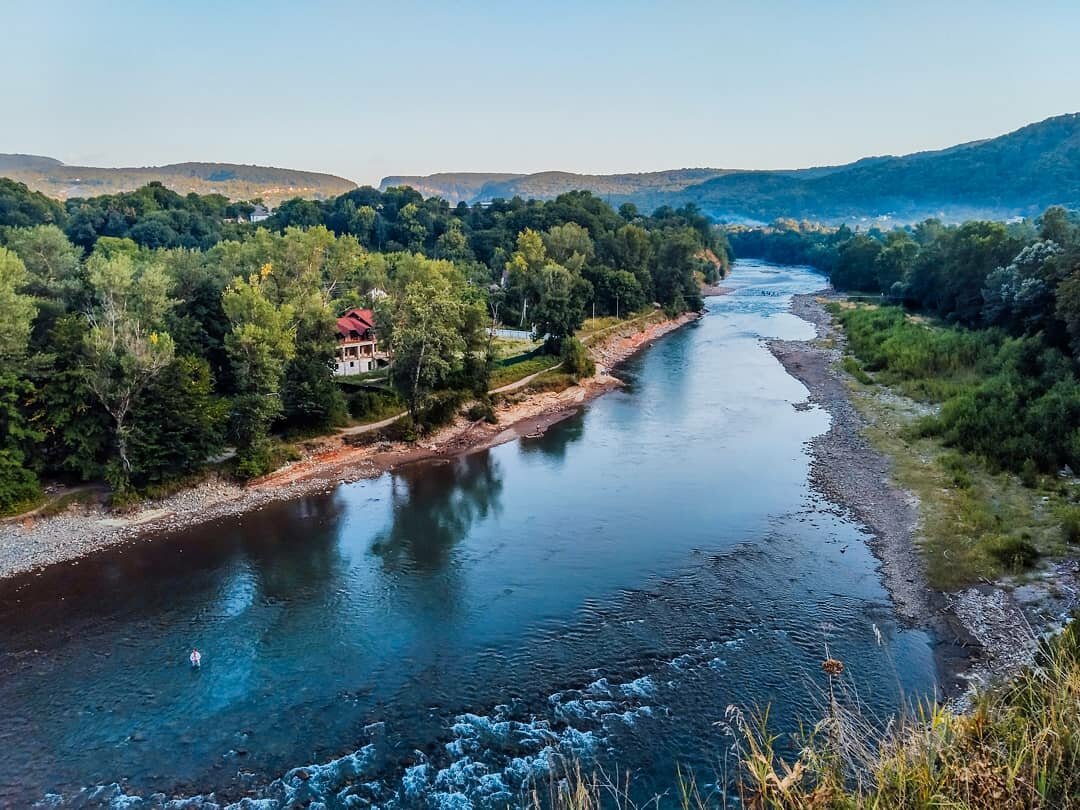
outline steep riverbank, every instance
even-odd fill
[[[895,483],[892,459],[872,446],[866,436],[867,418],[855,405],[847,374],[840,366],[845,337],[823,304],[830,299],[842,297],[832,292],[794,296],[791,311],[814,325],[818,336],[811,341],[770,341],[769,348],[789,372],[809,388],[812,400],[828,411],[832,418],[830,430],[810,443],[812,458],[811,477],[815,487],[846,508],[873,533],[872,549],[880,561],[884,581],[902,617],[912,624],[930,628],[938,642],[935,652],[945,696],[954,697],[965,693],[971,686],[1008,676],[1031,661],[1038,633],[1048,629],[1067,607],[1060,604],[1060,578],[1075,573],[1066,565],[1054,565],[1042,582],[1022,584],[1011,581],[987,582],[955,592],[943,592],[930,587],[918,543],[920,499]],[[892,392],[884,391],[873,396],[896,397]]]
[[[304,443],[303,458],[245,486],[218,475],[168,498],[146,503],[137,512],[115,515],[97,507],[77,504],[60,514],[43,517],[30,516],[0,527],[0,579],[21,575],[123,543],[144,541],[167,532],[258,509],[273,502],[330,490],[341,482],[375,477],[405,464],[438,457],[450,457],[487,448],[525,436],[534,436],[577,411],[583,404],[623,384],[608,371],[660,337],[700,317],[698,312],[645,325],[629,324],[589,346],[598,374],[562,391],[515,394],[496,405],[497,425],[460,419],[416,444],[385,441],[353,447],[344,435],[332,435]]]

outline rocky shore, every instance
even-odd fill
[[[629,323],[588,347],[598,368],[596,375],[560,392],[518,393],[503,397],[496,407],[497,425],[462,418],[419,443],[375,441],[357,446],[347,435],[337,434],[303,443],[303,458],[245,486],[223,477],[214,477],[170,497],[144,504],[135,513],[113,514],[98,506],[74,505],[60,515],[30,516],[0,525],[0,579],[25,575],[57,563],[69,563],[95,551],[123,544],[145,542],[173,531],[257,509],[271,502],[329,490],[342,483],[375,477],[407,463],[473,452],[540,432],[577,411],[584,403],[623,384],[609,370],[660,337],[700,317],[698,312],[644,325]]]
[[[818,490],[843,507],[872,533],[871,549],[880,561],[884,583],[903,621],[928,629],[936,640],[935,654],[944,695],[961,704],[971,686],[1006,676],[1031,661],[1040,633],[1052,628],[1070,606],[1062,596],[1071,593],[1074,606],[1078,589],[1063,582],[1070,577],[1076,586],[1076,566],[1067,562],[1051,566],[1038,581],[1020,586],[1010,581],[983,584],[957,592],[945,593],[929,587],[918,545],[919,500],[893,481],[891,460],[871,446],[863,434],[867,423],[853,403],[845,372],[840,367],[845,337],[823,304],[837,294],[826,291],[793,297],[792,313],[816,326],[816,338],[808,341],[769,341],[769,348],[789,372],[807,386],[812,401],[831,413],[830,431],[811,440],[811,481]]]

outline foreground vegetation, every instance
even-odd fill
[[[628,777],[610,778],[571,767],[567,776],[532,794],[531,806],[573,810],[599,810],[605,808],[679,807],[686,810],[740,806],[756,810],[1073,810],[1080,807],[1080,631],[1074,622],[1061,635],[1044,645],[1035,664],[1008,683],[978,693],[967,711],[957,714],[940,705],[927,704],[883,724],[867,714],[844,674],[843,661],[824,660],[823,717],[796,738],[797,757],[781,755],[781,738],[770,732],[767,716],[749,716],[732,706],[722,724],[733,733],[741,770],[731,785],[722,777],[715,788],[706,789],[681,773],[673,776],[674,785],[664,796],[637,802],[631,800]]]
[[[311,436],[345,424],[376,421],[408,411],[401,435],[415,438],[454,417],[461,408],[487,417],[489,388],[561,364],[561,374],[577,377],[591,373],[587,354],[574,336],[589,313],[621,319],[656,302],[670,314],[701,307],[699,282],[727,269],[724,239],[694,209],[664,209],[645,217],[629,206],[617,211],[589,194],[575,193],[544,203],[515,200],[473,208],[423,198],[411,189],[359,189],[322,203],[299,199],[286,202],[262,227],[231,221],[245,209],[220,197],[181,196],[153,183],[135,192],[58,203],[8,180],[0,182],[0,515],[39,504],[42,478],[74,483],[105,478],[119,503],[191,480],[229,445],[237,449],[230,469],[242,479],[263,475],[294,452],[277,437]],[[356,305],[374,308],[380,346],[390,354],[390,369],[350,380],[335,380],[336,315]],[[511,358],[487,328],[502,323],[530,330],[542,345],[530,358]]]

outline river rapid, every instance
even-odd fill
[[[708,300],[706,317],[666,337],[619,369],[628,386],[599,399],[543,435],[452,460],[419,464],[322,495],[289,501],[0,584],[0,806],[156,807],[172,796],[191,797],[185,807],[224,805],[252,795],[265,810],[316,799],[328,807],[507,807],[568,758],[625,775],[637,799],[668,791],[660,806],[673,806],[676,769],[693,774],[702,790],[720,790],[735,766],[724,724],[729,704],[750,713],[769,704],[774,728],[785,733],[818,716],[826,655],[845,660],[848,678],[869,710],[884,714],[935,689],[931,638],[898,624],[862,530],[808,485],[807,441],[827,430],[829,418],[763,345],[766,338],[808,339],[814,328],[786,311],[792,295],[820,289],[823,277],[809,270],[741,260],[726,283],[734,292]],[[192,646],[202,650],[203,667],[193,671],[186,660]]]

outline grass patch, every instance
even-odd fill
[[[522,356],[520,360],[508,362],[504,365],[496,365],[492,370],[489,381],[489,388],[494,389],[516,382],[528,376],[545,370],[559,363],[559,358],[545,353],[533,356]]]
[[[970,454],[947,447],[941,439],[918,429],[925,410],[910,400],[879,389],[861,389],[852,387],[853,404],[868,419],[867,437],[875,448],[892,458],[894,478],[900,486],[914,493],[920,500],[920,529],[918,541],[926,562],[928,579],[933,587],[949,590],[968,585],[982,578],[992,579],[1033,563],[1038,556],[1054,556],[1067,552],[1061,520],[1069,500],[1047,477],[1037,480],[1035,488],[1027,487],[1018,475],[1005,472],[991,472],[980,460]]]
[[[39,515],[45,517],[49,517],[61,514],[67,511],[72,507],[79,504],[90,505],[100,500],[102,492],[92,489],[85,489],[67,493],[50,501],[41,511]]]
[[[874,384],[874,380],[864,371],[855,358],[850,355],[845,355],[841,363],[843,370],[860,383],[867,386]]]
[[[578,381],[574,375],[559,371],[549,371],[538,376],[524,387],[521,391],[529,393],[558,392],[577,385]]]
[[[1016,571],[1018,561],[1026,568],[1039,556],[1057,556],[1067,551],[1062,528],[1062,513],[1069,503],[1058,487],[1026,488],[1018,476],[1006,472],[992,473],[974,456],[946,447],[938,437],[922,435],[916,428],[922,413],[911,401],[876,390],[853,390],[854,404],[868,420],[867,436],[875,448],[892,458],[894,478],[900,486],[914,493],[920,500],[920,528],[918,541],[925,559],[930,585],[948,590]]]

